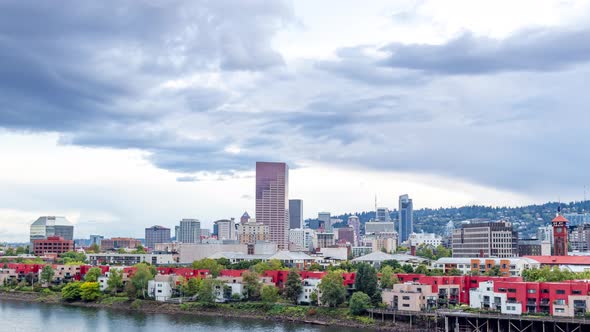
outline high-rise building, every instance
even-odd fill
[[[552,221],[554,242],[554,251],[553,256],[568,256],[568,233],[567,224],[568,220],[563,216],[558,214]]]
[[[277,244],[278,248],[283,249],[288,249],[289,224],[288,197],[288,167],[286,163],[264,162],[256,162],[256,220],[261,223],[268,226],[270,231],[270,240]]]
[[[245,211],[243,215],[240,218],[240,223],[245,224],[243,223],[247,223],[250,219],[250,218],[249,214]]]
[[[90,246],[97,244],[100,248],[101,242],[104,238],[104,236],[98,235],[90,235],[89,238],[90,238],[89,243]]]
[[[348,219],[348,225],[353,228],[354,232],[354,241],[353,246],[358,246],[360,241],[360,221],[358,217],[359,216],[350,216]]]
[[[320,222],[320,228],[322,228],[327,231],[331,231],[332,229],[330,221],[331,220],[331,216],[330,212],[319,212],[318,215],[318,219]]]
[[[302,200],[300,199],[290,199],[289,202],[289,221],[290,225],[289,227],[290,229],[294,229],[303,228],[303,219]]]
[[[384,207],[382,207],[376,209],[376,221],[383,222],[390,222],[391,220],[389,209]]]
[[[42,216],[32,223],[30,227],[30,238],[31,244],[34,240],[38,240],[46,239],[51,236],[57,236],[62,238],[65,240],[73,240],[74,227],[65,217],[47,216]]]
[[[178,241],[178,237],[180,230],[180,226],[178,225],[177,224],[174,228],[174,240],[177,241]]]
[[[155,244],[160,243],[165,243],[170,242],[170,229],[159,225],[155,225],[145,229],[145,243],[148,248],[152,250],[155,248]]]
[[[472,221],[454,230],[452,244],[452,251],[453,257],[460,257],[464,258],[471,257],[492,257],[501,258],[516,257],[518,254],[518,233],[514,231],[511,223],[506,221],[491,222],[487,221],[476,222]]]
[[[371,234],[386,233],[390,233],[395,231],[395,226],[393,222],[379,222],[371,221],[365,223],[365,235]]]
[[[248,223],[239,223],[237,230],[237,235],[239,243],[244,244],[254,244],[260,241],[270,241],[270,230],[269,226],[258,222],[254,219],[249,219]]]
[[[590,251],[590,224],[577,225],[579,226],[570,227],[569,235],[569,242],[571,246],[572,251],[585,252]]]
[[[233,218],[229,219],[224,219],[215,221],[214,224],[217,231],[217,238],[220,240],[235,240],[236,238],[236,231],[235,222]]]
[[[568,226],[577,226],[586,224],[590,224],[590,213],[564,213],[562,216],[568,220]]]
[[[399,196],[399,216],[398,220],[399,224],[399,239],[400,243],[406,241],[409,237],[413,230],[413,203],[407,194]]]
[[[200,243],[201,241],[200,221],[196,219],[181,219],[180,223],[176,241],[183,243]]]
[[[338,228],[337,231],[338,238],[338,242],[344,244],[349,243],[351,246],[355,244],[354,229],[351,227],[344,227],[342,228]]]
[[[290,251],[309,251],[312,247],[312,240],[314,232],[312,229],[306,228],[300,228],[296,229],[292,229],[289,231]]]

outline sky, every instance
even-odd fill
[[[225,1],[67,1],[48,2],[9,0],[0,3],[0,241],[27,241],[30,223],[42,215],[66,216],[75,225],[75,238],[91,235],[144,237],[144,228],[155,224],[173,227],[182,218],[197,218],[209,229],[214,220],[240,216],[246,210],[254,217],[254,170],[256,161],[285,161],[290,167],[289,197],[302,199],[306,219],[328,210],[334,214],[372,210],[376,204],[394,209],[399,195],[409,193],[416,208],[478,204],[507,206],[583,199],[588,179],[590,100],[587,79],[590,73],[590,1],[403,1],[285,1],[271,0]]]

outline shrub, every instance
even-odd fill
[[[351,314],[355,315],[359,315],[364,313],[368,309],[370,308],[371,300],[371,298],[366,294],[362,292],[355,292],[352,296],[350,300],[350,310]]]
[[[134,309],[140,309],[142,305],[142,301],[139,299],[135,299],[131,304],[131,308]]]

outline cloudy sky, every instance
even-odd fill
[[[76,238],[91,234],[143,236],[143,228],[157,223],[171,227],[182,217],[194,217],[209,227],[214,219],[238,217],[247,209],[253,216],[254,168],[256,160],[289,162],[290,168],[290,197],[303,199],[306,218],[325,210],[337,213],[371,210],[376,196],[379,206],[396,207],[398,194],[409,193],[418,208],[473,204],[514,205],[551,200],[581,200],[588,177],[590,129],[590,1],[402,1],[258,1],[37,1],[7,0],[0,3],[0,240],[26,241],[29,223],[41,215],[63,215],[76,224]]]

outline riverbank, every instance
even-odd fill
[[[123,297],[107,297],[98,302],[62,302],[59,293],[46,294],[34,292],[0,292],[0,299],[28,302],[47,303],[59,305],[94,308],[101,308],[122,311],[179,315],[195,315],[217,317],[232,317],[246,319],[255,319],[282,322],[288,322],[329,326],[336,326],[387,331],[409,331],[408,325],[401,323],[386,322],[376,321],[366,316],[351,316],[346,308],[334,308],[295,306],[276,304],[268,304],[257,302],[240,302],[224,304],[204,304],[193,302],[180,304],[164,303],[147,300],[129,300]]]

